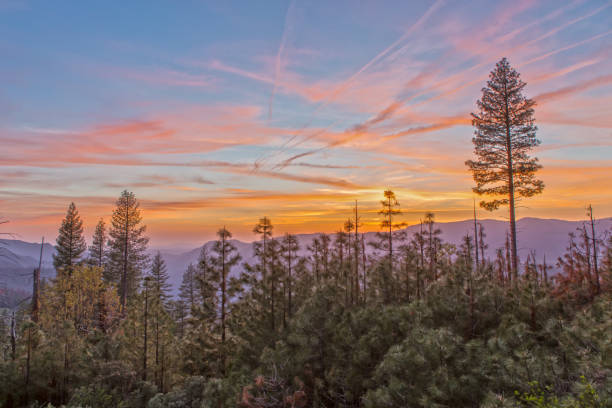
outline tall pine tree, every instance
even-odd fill
[[[390,286],[393,273],[393,245],[394,231],[405,226],[405,223],[399,223],[394,221],[395,217],[401,215],[400,205],[393,190],[389,189],[384,191],[384,200],[381,200],[382,209],[379,212],[383,219],[380,225],[384,231],[377,234],[381,242],[380,246],[387,250],[388,254],[387,264],[383,271],[383,289],[385,302],[390,301]]]
[[[89,248],[89,264],[102,268],[104,264],[105,260],[106,246],[106,228],[104,220],[101,217],[96,226],[93,237],[92,244]]]
[[[429,279],[434,282],[438,277],[437,269],[438,265],[438,251],[442,244],[440,237],[442,233],[441,229],[435,228],[435,214],[431,212],[427,212],[425,215],[425,221],[423,222],[426,227],[426,254],[429,265]]]
[[[520,78],[519,73],[512,68],[506,58],[502,58],[491,73],[486,87],[482,89],[482,98],[476,102],[480,112],[472,113],[475,136],[472,140],[475,147],[476,160],[467,160],[466,164],[472,173],[477,186],[472,190],[479,195],[490,196],[490,200],[480,201],[480,206],[490,211],[496,210],[503,205],[508,205],[510,214],[511,256],[513,273],[515,278],[518,270],[518,262],[515,211],[515,202],[520,197],[530,197],[543,191],[544,185],[541,180],[536,179],[535,174],[541,167],[537,158],[531,158],[528,152],[541,143],[536,137],[534,110],[535,101],[525,97],[522,92],[526,84]]]
[[[143,270],[146,266],[148,259],[146,252],[148,238],[144,236],[146,225],[141,225],[142,219],[140,212],[139,203],[132,192],[124,190],[118,199],[112,216],[111,227],[109,233],[108,252],[109,264],[105,272],[107,279],[118,284],[122,310],[124,314],[128,298],[136,293]]]
[[[285,270],[285,277],[284,288],[286,288],[287,303],[286,304],[286,312],[282,315],[291,319],[293,311],[293,299],[292,301],[293,293],[293,273],[296,263],[297,253],[299,250],[299,244],[297,238],[293,235],[286,233],[283,238],[281,244],[281,250],[282,254],[281,257]],[[283,322],[286,327],[286,320],[284,317]]]
[[[83,234],[83,223],[77,210],[75,204],[71,201],[66,216],[62,222],[57,239],[56,254],[53,255],[53,260],[54,266],[58,271],[61,270],[70,273],[79,260],[81,256],[86,249],[86,243]]]
[[[275,330],[274,302],[273,301],[273,283],[274,279],[270,276],[272,273],[272,261],[273,255],[270,246],[272,238],[273,225],[268,217],[262,217],[253,229],[253,233],[261,235],[261,241],[252,243],[255,255],[259,260],[259,264],[255,266],[254,271],[258,271],[261,278],[262,294],[262,302],[264,306],[264,310],[270,308],[269,315],[271,329]]]
[[[182,282],[179,288],[179,299],[183,301],[187,308],[189,315],[192,316],[195,310],[201,304],[201,294],[198,279],[198,271],[193,264],[189,264],[184,273],[183,272]]]
[[[232,234],[224,227],[217,232],[218,239],[213,245],[212,250],[216,255],[213,259],[214,268],[219,272],[218,281],[218,292],[220,297],[220,301],[221,345],[221,367],[222,373],[225,373],[226,357],[226,328],[228,297],[228,276],[232,268],[240,261],[241,257],[237,252],[236,248],[230,241]]]
[[[216,294],[217,288],[215,282],[217,275],[210,255],[206,245],[203,245],[200,252],[196,269],[196,280],[201,302],[201,309],[199,312],[199,319],[211,322],[216,319],[217,309],[218,304]]]
[[[161,305],[166,306],[171,286],[168,282],[169,277],[166,264],[159,251],[155,255],[152,260],[150,273],[151,287],[153,295]]]
[[[149,297],[150,311],[149,311],[152,321],[153,337],[155,361],[155,381],[159,389],[163,391],[164,385],[165,373],[165,343],[169,336],[169,314],[168,312],[169,308],[168,299],[171,285],[167,282],[169,278],[166,265],[159,250],[152,260],[149,277],[149,284],[150,292]]]

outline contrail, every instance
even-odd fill
[[[422,91],[405,98],[398,98],[373,118],[359,125],[355,125],[352,129],[361,130],[365,130],[373,125],[389,118],[393,115],[395,111],[405,103],[424,95],[437,88],[451,82],[456,78],[490,63],[494,59],[490,58],[465,70],[436,83]],[[607,4],[587,14],[572,20],[562,25],[551,30],[539,37],[527,43],[510,48],[507,52],[512,52],[547,38],[559,31],[600,12],[611,5]],[[519,65],[524,66],[564,51],[595,40],[612,33],[612,30],[606,32],[578,42],[554,51],[550,52]],[[416,106],[421,105],[451,94],[479,82],[480,78],[463,84],[453,89],[447,91],[435,96],[432,96],[420,102]],[[559,15],[558,11],[553,13],[543,19]],[[503,41],[507,35],[498,38],[498,41]],[[522,31],[522,27],[514,31]],[[526,27],[533,25],[533,23],[529,23]],[[565,11],[568,7],[560,9]]]
[[[286,14],[285,19],[281,40],[277,54],[276,58],[275,69],[274,83],[270,97],[268,109],[268,122],[270,122],[272,114],[272,110],[276,91],[277,91],[277,82],[280,78],[282,66],[282,61],[283,55],[286,45],[288,34],[290,27],[293,10],[295,4],[295,0],[292,0],[288,7]]]
[[[377,55],[350,77],[337,87],[335,91],[331,93],[331,98],[326,98],[326,101],[319,105],[315,111],[325,106],[336,99],[340,94],[344,92],[355,79],[365,71],[388,55],[396,47],[407,39],[417,29],[424,24],[427,19],[444,3],[444,0],[437,0],[433,5],[429,7],[427,11],[411,26],[408,29],[402,36],[384,50]],[[407,45],[404,45],[398,49],[400,50],[404,49]]]
[[[552,100],[564,97],[572,94],[578,92],[584,91],[597,86],[602,85],[606,85],[612,82],[612,75],[604,75],[585,81],[569,86],[552,91],[540,94],[533,98],[535,100],[540,102]]]
[[[490,63],[494,58],[487,58],[486,60],[462,71],[434,84],[428,88],[407,98],[399,98],[370,120],[354,126],[346,131],[352,135],[339,141],[332,142],[322,147],[318,148],[290,157],[275,167],[279,167],[283,168],[287,166],[296,159],[311,155],[344,144],[361,137],[369,127],[374,124],[387,119],[403,104],[425,94],[434,89],[451,82],[467,73],[475,70]],[[611,2],[584,15],[571,20],[563,24],[528,42],[510,48],[505,52],[512,52],[545,39],[570,26],[595,15],[612,5]],[[383,140],[393,139],[408,134],[426,132],[452,126],[453,122],[449,123],[437,124],[417,128],[387,136]],[[609,34],[611,32],[606,32],[555,51],[547,53],[537,60],[545,58],[560,52],[597,39]],[[418,103],[420,105],[458,91],[479,81],[480,80],[474,80],[447,91],[435,96],[430,97],[425,100]],[[323,133],[330,128],[328,127],[322,131],[318,131],[319,134]],[[525,65],[534,61],[528,61]],[[549,96],[553,95],[544,95],[545,98]],[[556,16],[559,13],[552,13]],[[503,35],[500,39],[504,39]]]
[[[292,148],[296,145],[289,146],[300,134],[303,130],[310,126],[312,122],[312,117],[324,107],[334,100],[346,90],[355,79],[372,66],[382,60],[399,45],[403,42],[418,28],[439,8],[443,5],[444,0],[436,0],[434,4],[430,6],[426,12],[413,24],[408,29],[403,35],[369,61],[352,75],[340,84],[332,93],[325,97],[323,101],[319,104],[311,114],[311,119],[300,128],[296,134],[291,137],[278,148],[276,154],[282,153],[288,148]],[[255,167],[259,167],[261,162],[265,160],[265,158],[256,159]],[[298,144],[304,142],[300,141]]]
[[[439,82],[427,90],[423,91],[403,100],[399,99],[395,101],[373,118],[367,121],[349,128],[350,136],[345,138],[291,157],[285,160],[276,167],[284,168],[291,164],[294,160],[315,154],[330,148],[336,147],[350,142],[363,136],[364,133],[373,125],[387,119],[404,103],[426,93],[430,90],[440,85],[450,82],[452,78],[456,77],[472,70],[477,67],[481,66],[485,63],[481,63],[468,69],[460,74],[450,77],[443,81]],[[387,141],[412,134],[425,133],[446,128],[460,124],[469,124],[469,119],[464,119],[457,117],[440,123],[436,123],[429,125],[413,128],[382,137],[382,142]],[[542,101],[559,97],[581,90],[587,89],[596,85],[610,82],[612,76],[603,76],[590,81],[551,92],[539,95],[534,99]],[[482,80],[478,78],[435,96],[426,99],[413,106],[417,106],[456,92]],[[610,31],[545,54],[537,59],[538,61],[563,51],[597,39],[609,34],[612,30]],[[535,61],[531,60],[521,65],[523,66]],[[522,46],[513,48],[513,49],[522,48]],[[325,132],[320,131],[317,135]]]
[[[587,67],[597,64],[603,60],[597,57],[591,59],[580,62],[567,67],[555,72],[552,72],[540,75],[531,80],[531,82],[538,82],[547,81],[554,78],[560,77]]]
[[[569,9],[573,8],[577,5],[584,2],[584,0],[576,0],[558,9],[539,19],[535,20],[528,24],[518,28],[509,33],[506,34],[499,38],[499,42],[504,42],[515,37],[522,32],[531,27],[537,25],[559,16]]]
[[[570,26],[583,20],[591,17],[597,14],[607,8],[612,6],[612,2],[608,2],[608,3],[596,9],[585,15],[576,18],[567,22],[566,23],[551,30],[541,36],[530,41],[524,44],[524,47],[540,41],[551,36],[564,29]]]
[[[585,44],[606,36],[611,34],[612,30],[610,30],[605,32],[575,43],[569,45],[550,52],[546,53],[542,55],[531,59],[520,65],[524,66],[536,62],[567,50],[572,49]]]

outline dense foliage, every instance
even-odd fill
[[[159,252],[146,263],[138,257],[138,289],[128,296],[126,309],[121,308],[120,281],[105,271],[115,261],[106,256],[102,266],[85,260],[41,286],[37,312],[25,301],[14,316],[5,308],[0,324],[2,354],[0,362],[0,404],[5,407],[53,405],[103,407],[604,407],[612,403],[612,241],[590,240],[585,228],[570,236],[567,254],[557,262],[563,273],[549,277],[548,266],[527,258],[517,279],[512,272],[508,250],[500,249],[495,260],[484,259],[484,230],[479,228],[479,242],[467,235],[459,248],[441,240],[432,214],[427,214],[423,230],[411,237],[387,227],[371,250],[364,251],[362,236],[351,225],[333,236],[319,234],[309,247],[307,256],[298,256],[299,243],[291,234],[275,238],[271,220],[263,217],[253,230],[262,238],[255,243],[256,263],[241,265],[229,231],[221,229],[212,250],[202,249],[199,262],[186,270],[178,299],[169,296],[168,273]],[[593,254],[599,254],[599,269],[594,271]],[[99,262],[101,244],[91,249]]]

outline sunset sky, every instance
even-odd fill
[[[105,2],[0,0],[0,215],[10,223],[1,226],[24,240],[54,239],[69,202],[74,201],[85,221],[87,237],[100,216],[108,221],[116,199],[124,188],[134,192],[141,203],[152,247],[191,247],[211,238],[223,224],[240,239],[253,240],[252,227],[260,216],[270,216],[277,232],[335,232],[349,215],[355,199],[359,200],[366,230],[379,230],[378,202],[385,187],[395,190],[408,223],[416,223],[426,210],[434,211],[439,222],[471,217],[473,181],[464,163],[472,154],[470,115],[494,64],[505,55],[527,83],[526,95],[537,100],[536,119],[542,144],[534,153],[545,168],[539,173],[547,188],[541,196],[520,203],[517,216],[582,219],[590,202],[598,218],[612,215],[612,1],[458,1],[292,1],[197,2],[145,1]],[[482,217],[507,219],[507,208],[491,213],[479,212]]]

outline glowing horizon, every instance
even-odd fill
[[[417,223],[426,211],[433,211],[441,223],[471,218],[473,181],[463,161],[472,157],[470,114],[495,63],[505,55],[527,84],[525,95],[536,100],[535,115],[542,144],[534,153],[544,166],[539,175],[546,185],[543,195],[521,202],[517,216],[584,220],[586,204],[592,204],[596,218],[612,217],[612,74],[612,2],[576,0],[569,2],[519,0],[492,5],[487,1],[458,2],[457,1],[365,2],[357,9],[349,3],[302,4],[296,1],[225,5],[191,4],[169,9],[157,4],[86,5],[66,2],[55,4],[36,1],[0,2],[0,84],[0,172],[0,216],[11,222],[2,227],[27,241],[54,240],[69,203],[74,201],[85,223],[88,241],[99,217],[109,220],[116,199],[124,188],[134,192],[140,202],[152,247],[178,246],[210,240],[223,224],[240,240],[253,240],[252,227],[264,214],[272,219],[276,236],[286,232],[336,232],[350,215],[357,198],[365,231],[379,230],[379,204],[384,188],[394,189],[409,224]],[[507,219],[507,207],[491,213],[479,209],[480,218]]]

